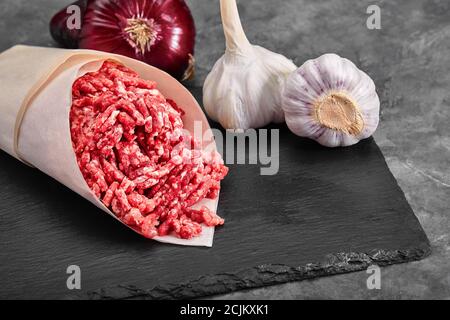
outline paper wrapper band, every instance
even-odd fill
[[[136,60],[122,56],[89,50],[70,50],[24,46],[16,46],[0,54],[0,81],[2,85],[0,93],[0,148],[19,160],[37,168],[79,194],[116,219],[120,221],[91,191],[79,170],[71,139],[69,117],[72,100],[72,86],[74,81],[85,73],[98,70],[104,60],[115,60],[138,72],[142,78],[156,81],[159,89],[164,96],[172,99],[183,108],[186,114],[183,118],[186,129],[193,132],[194,121],[201,121],[204,136],[203,140],[204,146],[216,146],[205,116],[195,99],[178,81],[163,71]],[[212,246],[214,232],[214,228],[204,226],[201,236],[189,240],[179,239],[173,236],[156,237],[155,240],[168,243],[199,246]],[[218,200],[205,200],[201,203],[216,213]]]
[[[0,55],[0,65],[3,95],[7,95],[7,99],[2,99],[2,117],[0,129],[1,138],[0,141],[0,148],[23,162],[28,162],[20,156],[18,146],[20,127],[24,116],[31,101],[52,77],[65,68],[93,58],[100,58],[99,54],[84,52],[78,53],[71,51],[47,48],[22,46],[18,45],[6,51]]]

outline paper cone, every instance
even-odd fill
[[[76,79],[86,73],[98,70],[103,61],[110,59],[117,61],[139,73],[142,78],[156,81],[159,89],[164,96],[175,101],[187,113],[183,118],[186,129],[192,132],[194,121],[201,121],[203,130],[207,138],[203,140],[204,146],[215,147],[209,125],[203,112],[193,96],[176,80],[165,72],[141,62],[127,57],[90,50],[70,50],[24,46],[16,46],[0,54],[0,148],[20,160],[38,169],[62,183],[116,219],[120,221],[94,194],[85,181],[79,169],[71,140],[69,114],[72,103],[72,85]],[[173,236],[155,237],[157,241],[174,244],[198,246],[212,246],[215,228],[203,226],[203,232],[199,237],[188,240],[180,239]],[[212,212],[216,212],[218,199],[213,200],[205,199],[201,204],[206,205]]]

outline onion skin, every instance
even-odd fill
[[[196,32],[193,18],[187,5],[184,0],[81,0],[74,4],[79,4],[82,12],[82,28],[78,33],[68,30],[66,25],[67,17],[66,9],[61,10],[52,20],[51,27],[53,38],[65,47],[98,50],[122,55],[137,59],[163,70],[180,80],[190,79],[193,74],[195,36]]]

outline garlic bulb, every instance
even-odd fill
[[[335,54],[325,54],[318,58],[305,63],[288,77],[283,90],[282,99],[282,107],[285,113],[286,122],[291,131],[299,136],[311,138],[325,146],[332,147],[352,145],[372,135],[378,126],[380,104],[374,83],[368,75],[359,69],[350,61]]]
[[[218,122],[226,129],[245,129],[262,127],[272,122],[281,122],[285,119],[281,106],[281,85],[289,74],[297,68],[293,62],[281,55],[277,54],[258,46],[251,45],[246,36],[242,27],[237,7],[236,0],[220,0],[222,20],[226,41],[226,52],[216,63],[206,79],[203,90],[204,106],[207,113],[212,119]]]

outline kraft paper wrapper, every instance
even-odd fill
[[[73,82],[81,75],[99,69],[103,61],[112,59],[119,62],[139,73],[142,78],[156,81],[158,88],[164,96],[173,100],[185,110],[186,114],[183,118],[186,130],[193,132],[193,121],[201,121],[203,130],[207,138],[203,140],[204,147],[215,148],[214,140],[205,116],[195,99],[179,82],[163,71],[136,60],[122,56],[89,50],[71,50],[23,46],[16,46],[0,54],[0,148],[14,157],[42,171],[74,191],[116,219],[121,222],[115,215],[98,200],[85,181],[79,169],[71,141],[69,117],[72,99],[71,90]],[[157,241],[174,244],[211,247],[213,242],[214,228],[203,226],[202,236],[189,240],[180,239],[173,236],[156,237]],[[201,204],[208,206],[212,211],[216,213],[218,200],[205,200]]]

